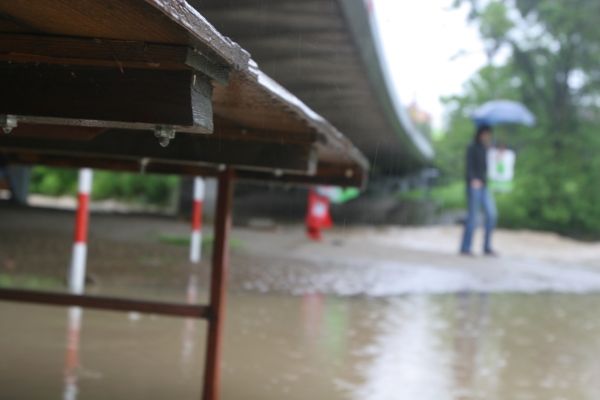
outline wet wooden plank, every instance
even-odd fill
[[[35,62],[65,65],[81,65],[110,67],[122,70],[128,68],[171,69],[188,69],[185,63],[189,47],[133,41],[39,35],[7,34],[0,34],[0,58],[5,61],[18,62]]]
[[[2,92],[0,99],[0,114],[9,114],[23,116],[57,118],[56,124],[141,128],[135,124],[158,125],[168,125],[193,128],[198,132],[208,133],[212,132],[212,87],[208,81],[191,71],[121,70],[117,69],[0,63],[0,85]]]
[[[55,154],[39,153],[35,151],[28,150],[0,149],[0,153],[8,163],[12,163],[26,165],[42,165],[63,168],[89,168],[121,172],[144,173],[169,174],[212,177],[218,175],[218,169],[216,166],[204,165],[197,163],[181,163],[183,162],[171,163],[153,159],[118,159],[109,157],[97,156],[84,156],[68,154]]]
[[[214,137],[244,141],[264,142],[269,143],[310,145],[314,144],[318,139],[317,133],[313,130],[306,128],[302,131],[294,132],[278,129],[280,126],[277,121],[273,121],[270,127],[268,124],[264,129],[252,128],[235,120],[225,118],[215,115],[214,120]]]
[[[75,306],[94,309],[114,311],[136,312],[160,315],[207,319],[210,315],[210,308],[207,306],[136,300],[119,298],[84,295],[28,290],[0,288],[0,300],[13,302],[60,306]]]
[[[66,168],[81,168],[86,167],[107,170],[138,173],[176,174],[181,175],[215,177],[218,173],[218,167],[196,163],[168,162],[156,159],[117,159],[108,157],[55,154],[46,154],[28,150],[0,149],[0,153],[8,162],[27,165],[42,165]],[[311,186],[316,184],[363,188],[367,185],[367,174],[361,169],[351,165],[344,169],[336,168],[326,165],[319,165],[316,173],[312,175],[302,174],[275,174],[274,172],[248,169],[236,169],[237,180],[276,183],[287,185],[291,184]]]
[[[76,126],[39,125],[25,124],[20,124],[10,133],[17,135],[22,138],[29,137],[39,137],[51,139],[76,140],[90,140],[93,138],[106,131],[106,128],[100,128]]]
[[[236,43],[221,34],[186,0],[144,0],[162,12],[169,18],[187,30],[191,37],[201,42],[213,51],[217,55],[225,60],[236,69],[243,70],[247,69],[250,59],[250,54],[244,50]]]
[[[21,63],[39,63],[65,65],[77,65],[114,68],[124,73],[129,69],[151,69],[184,70],[192,69],[206,75],[222,84],[227,84],[229,68],[215,63],[191,47],[132,41],[54,36],[13,34],[0,34],[0,60]]]
[[[345,187],[353,187],[365,189],[368,179],[368,174],[361,166],[354,164],[332,164],[324,162],[319,162],[314,173],[309,175],[294,174],[286,173],[277,175],[273,174],[269,176],[260,172],[247,170],[238,172],[238,178],[242,180],[251,181],[269,181],[273,183],[289,184],[310,186],[315,185],[325,185]]]
[[[0,2],[0,11],[11,24],[0,24],[0,27],[5,26],[4,32],[29,32],[38,34],[43,33],[67,36],[124,40],[158,43],[186,45],[196,48],[215,60],[242,70],[246,68],[249,60],[249,55],[235,43],[218,33],[206,19],[184,0],[16,0]]]

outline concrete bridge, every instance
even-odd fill
[[[188,0],[220,31],[247,49],[262,69],[347,135],[369,159],[374,172],[389,175],[403,175],[427,165],[433,156],[433,149],[427,137],[414,127],[391,84],[390,73],[384,61],[371,0]]]

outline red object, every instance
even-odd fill
[[[86,243],[87,239],[88,224],[89,216],[88,212],[89,206],[89,194],[85,193],[79,193],[78,198],[78,206],[76,214],[76,220],[75,233],[74,238],[76,243]]]
[[[193,204],[192,230],[196,231],[200,231],[202,227],[202,212],[203,204],[201,200],[195,200]]]
[[[318,241],[322,239],[321,230],[331,228],[333,224],[330,213],[330,200],[326,197],[319,194],[312,188],[309,193],[308,202],[308,210],[306,218],[306,224],[307,234],[310,239]]]

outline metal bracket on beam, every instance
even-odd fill
[[[149,163],[151,162],[150,158],[145,157],[141,159],[139,163],[140,169],[139,173],[143,175],[144,174],[145,174]]]
[[[10,115],[2,114],[4,115],[0,115],[0,125],[4,133],[7,134],[11,133],[13,129],[17,127],[18,123],[17,118],[15,115]]]
[[[155,131],[155,137],[158,138],[161,147],[167,147],[170,143],[170,141],[174,139],[176,135],[175,129],[171,126],[156,126]]]

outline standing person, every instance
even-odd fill
[[[465,224],[460,253],[464,255],[472,255],[471,248],[473,234],[476,227],[477,217],[480,209],[483,208],[485,219],[484,254],[491,256],[496,255],[492,247],[492,234],[496,224],[496,209],[494,200],[492,194],[487,185],[488,166],[487,154],[492,142],[492,128],[487,125],[480,125],[477,129],[474,140],[467,148],[466,161],[466,177],[468,208],[468,212]]]

